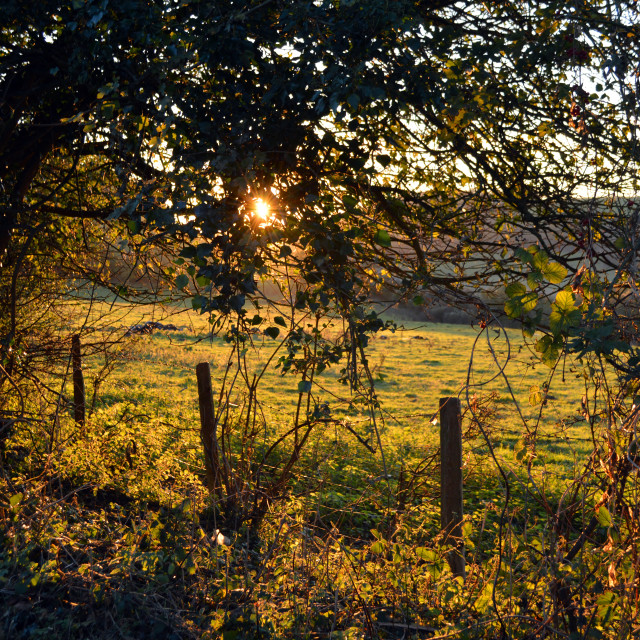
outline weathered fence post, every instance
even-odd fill
[[[444,542],[455,543],[455,549],[448,553],[448,562],[453,575],[465,577],[465,560],[462,533],[463,498],[462,457],[461,409],[460,399],[453,397],[443,397],[439,401],[440,413],[441,478],[441,527],[444,534]]]
[[[205,455],[205,465],[207,484],[210,491],[215,491],[216,487],[217,471],[216,433],[212,386],[211,383],[210,366],[208,362],[201,362],[196,367],[196,371],[198,388],[201,428],[200,433]]]
[[[84,428],[85,423],[85,409],[86,405],[85,396],[85,386],[82,368],[81,349],[80,336],[76,334],[72,336],[72,347],[71,351],[72,359],[74,399],[74,422]]]

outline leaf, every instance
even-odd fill
[[[278,336],[280,333],[280,329],[276,327],[268,327],[264,332],[267,336],[275,340]]]
[[[614,601],[615,597],[614,593],[610,592],[605,592],[596,599],[596,604],[600,607],[610,606]]]
[[[429,562],[434,562],[438,560],[438,555],[434,550],[427,547],[417,547],[415,550],[416,557],[422,560]]]
[[[473,529],[473,523],[467,520],[463,523],[462,528],[462,532],[464,540],[466,547],[471,548],[471,549],[475,548],[475,544],[472,539]]]
[[[544,250],[540,250],[534,254],[533,258],[531,263],[534,269],[538,270],[543,271],[549,260],[549,256]]]
[[[526,293],[526,287],[522,283],[518,282],[513,282],[507,286],[505,291],[507,296],[510,298],[513,298],[517,296],[521,296]]]
[[[380,555],[384,553],[386,545],[384,541],[382,541],[378,540],[371,545],[371,552],[375,554]]]
[[[612,517],[608,509],[603,505],[598,509],[597,515],[597,519],[600,525],[608,528],[612,526],[613,522]]]
[[[541,359],[543,363],[551,368],[553,367],[559,358],[562,346],[562,340],[557,341],[556,339],[549,335],[545,335],[535,343],[535,350],[541,354]]]
[[[534,385],[530,387],[529,394],[529,405],[534,406],[539,405],[542,401],[542,393],[538,385]]]
[[[350,106],[355,110],[359,106],[360,102],[360,99],[358,95],[354,93],[353,93],[348,96],[347,101]]]
[[[354,196],[347,194],[342,197],[342,201],[345,206],[349,209],[354,209],[357,205],[358,201]]]
[[[275,324],[276,324],[286,328],[287,324],[284,318],[280,316],[276,316],[274,319]]]
[[[177,288],[181,290],[185,288],[189,281],[188,275],[182,274],[178,276],[177,275],[175,282]]]
[[[538,271],[534,271],[527,275],[527,284],[531,289],[535,289],[542,280],[543,276],[542,272]]]
[[[505,304],[505,311],[510,318],[518,318],[524,314],[534,309],[537,305],[538,297],[535,292],[527,292],[525,285],[519,282],[510,283],[506,288],[506,293],[509,298]]]
[[[391,247],[391,238],[389,234],[386,230],[380,229],[376,233],[374,237],[374,242],[379,245],[385,247]]]
[[[575,303],[575,296],[569,291],[559,291],[552,306],[552,312],[550,316],[550,328],[553,334],[557,336],[565,332],[570,328],[579,324],[581,318],[581,314]]]
[[[9,500],[10,507],[14,507],[18,505],[22,500],[25,494],[21,493],[17,493],[17,494],[12,495]]]
[[[556,262],[550,262],[542,269],[542,273],[547,281],[552,284],[559,284],[566,278],[568,273],[567,269],[563,266]]]
[[[617,249],[621,250],[626,248],[628,244],[625,238],[623,237],[619,237],[614,241],[614,245]]]
[[[376,161],[384,168],[386,168],[391,162],[391,158],[389,155],[385,154],[381,154],[376,156]]]
[[[514,449],[515,458],[517,462],[521,463],[525,463],[528,455],[528,449],[525,442],[522,440],[520,440]]]
[[[191,303],[193,309],[199,311],[205,309],[208,303],[208,299],[201,295],[197,295],[192,298]]]
[[[528,264],[532,262],[533,258],[532,254],[528,251],[519,247],[515,252],[515,257],[521,261]]]
[[[307,393],[311,391],[312,385],[311,381],[307,380],[303,380],[298,383],[298,392],[301,393]]]

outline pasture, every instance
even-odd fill
[[[236,527],[215,506],[205,489],[195,367],[202,361],[210,362],[214,397],[226,379],[229,424],[238,425],[229,459],[243,469],[255,469],[256,461],[293,423],[301,396],[298,378],[266,366],[279,343],[258,333],[246,345],[237,383],[227,384],[239,354],[227,340],[209,335],[206,318],[175,309],[168,319],[177,329],[123,338],[111,351],[92,350],[88,340],[83,359],[89,418],[81,429],[66,408],[48,433],[21,430],[12,446],[31,488],[11,494],[6,506],[15,516],[0,570],[9,605],[3,620],[12,638],[33,638],[46,628],[73,639],[96,633],[107,616],[107,637],[154,638],[292,638],[429,637],[456,632],[461,637],[492,637],[501,624],[489,605],[533,619],[545,613],[522,603],[523,592],[545,595],[556,584],[558,565],[538,551],[551,541],[559,551],[568,543],[549,524],[549,513],[562,514],[571,490],[571,528],[581,529],[597,498],[577,481],[592,449],[591,434],[580,410],[585,378],[580,364],[562,361],[554,371],[538,363],[520,332],[447,325],[405,323],[372,339],[366,352],[379,406],[374,431],[368,414],[334,368],[317,375],[308,399],[315,407],[329,407],[334,420],[315,426],[287,484],[270,502],[261,521]],[[463,404],[464,539],[467,557],[467,580],[453,579],[446,562],[447,547],[440,544],[438,398],[458,395]],[[83,307],[85,323],[101,318],[94,335],[121,335],[127,326],[164,316],[134,315],[113,304],[109,310]],[[248,441],[240,426],[246,418],[246,382],[259,380],[257,399],[251,409],[257,425]],[[288,440],[264,464],[264,475],[286,460]],[[343,328],[329,322],[323,331],[335,339]],[[607,613],[594,600],[594,626]],[[28,610],[19,609],[25,595],[38,605]],[[62,395],[73,397],[71,381],[67,378]],[[593,571],[587,559],[579,575]]]

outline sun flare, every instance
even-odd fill
[[[255,204],[255,212],[257,216],[263,220],[267,220],[270,215],[270,209],[269,204],[265,201],[261,199],[256,199]]]

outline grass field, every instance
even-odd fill
[[[83,430],[75,426],[68,410],[45,433],[26,429],[16,437],[13,454],[23,468],[22,490],[3,488],[16,525],[4,533],[10,549],[0,566],[1,588],[9,599],[4,621],[5,637],[34,638],[53,629],[56,637],[195,638],[235,638],[494,637],[502,623],[495,610],[527,619],[508,623],[514,637],[526,637],[546,615],[547,597],[567,570],[543,549],[563,549],[568,543],[548,515],[564,513],[568,486],[572,488],[572,526],[576,532],[589,519],[596,497],[592,490],[575,483],[592,449],[588,425],[579,414],[585,379],[579,366],[562,361],[554,372],[536,361],[519,332],[446,325],[408,323],[374,337],[366,350],[379,404],[374,432],[367,408],[357,404],[336,370],[328,369],[314,379],[310,404],[329,405],[336,421],[315,426],[284,491],[272,497],[263,519],[255,526],[232,527],[203,486],[204,467],[195,368],[202,361],[210,362],[215,397],[238,354],[222,337],[209,337],[207,319],[184,312],[131,315],[124,306],[82,308],[83,319],[96,330],[85,341],[84,369],[90,415]],[[242,496],[251,496],[256,459],[293,424],[300,396],[299,379],[265,366],[279,343],[256,333],[246,348],[245,379],[261,375],[258,404],[253,405],[258,427],[248,441],[243,434],[248,391],[239,378],[228,397],[233,447],[232,464],[244,470]],[[467,582],[452,579],[445,561],[447,548],[439,544],[439,453],[438,400],[446,396],[459,396],[464,409],[465,543],[467,550]],[[111,352],[96,347],[109,335],[121,337],[127,327],[151,319],[174,323],[179,329],[121,339]],[[265,467],[264,474],[276,473],[293,444],[285,439]],[[595,556],[571,571],[585,584],[595,576]],[[505,482],[490,454],[490,445],[510,485],[510,500],[505,511]],[[522,599],[528,591],[540,595],[537,609]],[[595,629],[605,614],[592,603]],[[326,335],[337,337],[342,327],[330,324]],[[25,599],[40,603],[35,609],[21,609]],[[606,615],[622,621],[621,607]],[[70,379],[63,394],[73,396]]]
[[[513,463],[512,451],[527,432],[537,432],[537,467],[557,477],[572,473],[573,466],[591,449],[590,433],[578,414],[585,390],[582,366],[563,361],[554,373],[538,361],[517,330],[479,332],[479,328],[457,325],[404,322],[394,331],[383,332],[371,341],[367,353],[382,411],[381,438],[386,448],[429,447],[438,445],[437,413],[439,397],[459,396],[464,406],[474,398],[485,399],[493,395],[495,413],[488,427],[500,458],[506,466]],[[132,401],[171,422],[196,430],[199,426],[195,365],[206,360],[211,365],[214,391],[221,384],[232,347],[221,338],[210,339],[206,319],[182,312],[169,318],[183,330],[133,338],[122,347],[121,358],[97,400],[97,406],[111,407]],[[270,423],[286,424],[292,420],[298,397],[298,380],[292,375],[282,375],[272,367],[267,368],[260,386],[261,406]],[[314,399],[317,403],[329,402],[337,414],[349,415],[351,399],[348,386],[339,383],[339,367],[325,371],[316,380]],[[260,375],[278,343],[262,336],[256,336],[248,351],[248,375]],[[116,326],[125,326],[152,319],[152,315],[116,316]],[[482,438],[472,438],[467,442],[469,455],[485,455]],[[100,356],[84,360],[89,380],[101,365]],[[242,405],[244,389],[239,384],[231,402]],[[338,334],[339,328],[329,327],[329,335]]]

